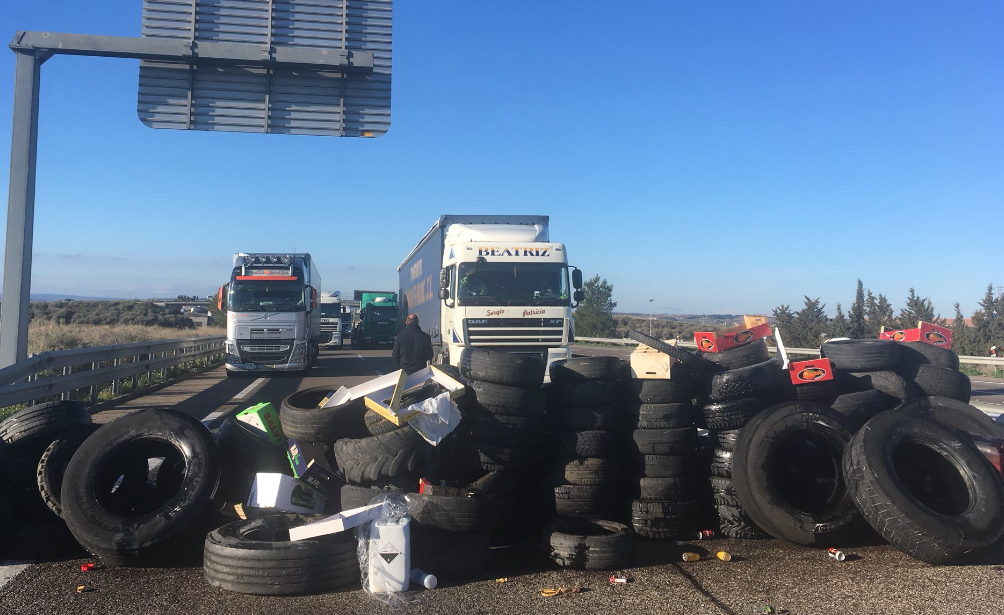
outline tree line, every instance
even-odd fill
[[[817,298],[804,297],[804,305],[796,311],[786,303],[773,309],[772,314],[786,346],[817,349],[825,339],[840,337],[860,339],[877,338],[882,327],[889,329],[915,328],[919,320],[947,327],[948,321],[938,313],[929,298],[919,296],[911,287],[903,308],[897,314],[888,298],[881,293],[875,294],[858,279],[854,298],[845,312],[841,303],[837,303],[835,317],[826,315],[826,305]],[[679,336],[686,340],[692,340],[694,331],[709,330],[711,326],[692,321],[653,319],[614,315],[613,285],[596,275],[584,283],[585,298],[575,310],[576,335],[580,337],[626,337],[629,330],[636,329],[660,339],[671,339]],[[957,301],[954,305],[955,313],[951,328],[953,332],[953,348],[959,355],[986,356],[994,344],[1004,350],[1004,294],[994,295],[994,286],[990,284],[976,311],[971,316],[973,326],[969,327]]]

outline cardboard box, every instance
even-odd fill
[[[247,502],[249,506],[260,508],[272,508],[289,512],[303,514],[318,514],[324,511],[325,498],[309,487],[286,475],[274,473],[258,473],[252,486]]]
[[[296,541],[339,532],[355,527],[366,522],[376,520],[382,512],[383,504],[376,504],[343,511],[331,516],[309,524],[289,529],[290,541]]]
[[[638,379],[666,379],[670,378],[672,364],[678,361],[670,356],[644,344],[639,344],[631,354],[629,360],[632,377]]]
[[[326,448],[323,444],[309,444],[301,445],[292,439],[288,439],[286,448],[288,457],[295,477],[312,488],[326,498],[331,497],[335,491],[341,488],[345,483],[344,479],[336,472],[332,470],[324,460]]]
[[[762,318],[764,322],[750,326],[745,323],[730,328],[720,333],[712,332],[695,332],[694,334],[698,349],[704,352],[718,352],[746,344],[766,337],[771,334],[771,327],[764,317],[744,317],[754,322]]]
[[[952,330],[948,328],[921,321],[918,321],[918,327],[913,329],[893,329],[887,330],[883,325],[879,334],[879,339],[889,339],[900,342],[923,342],[950,350],[952,343]]]
[[[825,358],[794,362],[790,362],[788,369],[792,384],[797,385],[815,382],[820,382],[833,379],[833,372],[830,360]]]
[[[454,400],[464,393],[464,385],[432,365],[410,375],[401,370],[384,375],[348,389],[343,387],[333,393],[321,407],[339,405],[363,396],[366,407],[396,425],[402,425],[418,414],[417,410],[400,407],[400,401],[405,392],[430,380],[434,381],[448,391],[451,399]]]
[[[284,447],[287,439],[282,430],[278,412],[274,410],[270,402],[262,402],[238,413],[234,418],[255,428],[263,438],[280,447]]]

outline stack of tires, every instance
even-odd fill
[[[626,463],[632,474],[627,481],[631,523],[637,535],[655,539],[675,539],[689,536],[695,530],[699,516],[697,473],[697,430],[695,426],[695,408],[692,400],[695,393],[695,381],[686,367],[674,363],[669,379],[631,379],[626,382],[626,417],[627,432]]]
[[[718,372],[701,379],[704,386],[701,392],[705,402],[702,408],[703,422],[715,447],[711,457],[709,469],[711,490],[717,516],[718,531],[723,535],[735,538],[751,538],[763,536],[763,532],[750,518],[738,500],[733,479],[733,470],[736,442],[746,424],[766,408],[781,386],[785,375],[778,360],[769,358],[767,344],[761,339],[733,348],[718,352],[701,353],[701,357],[717,365]]]
[[[534,469],[539,468],[546,402],[545,392],[542,388],[546,365],[541,356],[516,354],[468,347],[461,354],[458,376],[467,389],[457,402],[463,417],[460,425],[454,433],[456,448],[449,464],[451,471],[465,474],[464,481],[477,486],[478,491],[497,495],[500,509],[493,531],[494,538],[503,543],[526,535],[527,524],[538,522],[540,517],[535,507],[539,500],[534,495],[540,481]]]
[[[623,362],[616,356],[574,358],[552,363],[550,370],[551,383],[548,389],[549,450],[555,455],[549,460],[548,485],[542,493],[547,511],[560,516],[580,516],[603,517],[611,515],[616,501],[616,487],[620,474],[621,443],[617,428],[621,420],[622,387],[619,379],[623,373]]]

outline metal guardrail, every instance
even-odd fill
[[[168,368],[200,359],[223,355],[225,336],[210,336],[170,340],[141,342],[109,346],[44,352],[0,370],[0,408],[57,395],[66,400],[72,391],[90,388],[90,404],[95,404],[100,386],[111,382],[113,391],[117,393],[121,381],[131,377],[134,390],[140,375],[146,373],[149,380],[156,369],[165,377]],[[42,375],[59,369],[58,374]]]
[[[959,359],[961,364],[986,365],[990,365],[1004,368],[1004,358],[1000,357],[990,357],[960,356]],[[615,338],[611,339],[603,338],[580,337],[576,336],[576,341],[591,343],[603,343],[615,345],[639,345],[637,341],[630,339]],[[819,356],[821,350],[808,348],[790,348],[786,347],[786,352],[790,355],[800,355]],[[697,348],[696,342],[684,341],[666,340],[666,343],[673,344],[675,343],[679,346],[685,348]],[[768,346],[769,351],[772,353],[776,352],[776,347]]]

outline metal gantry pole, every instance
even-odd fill
[[[33,52],[16,52],[15,88],[6,241],[2,293],[2,313],[0,317],[0,368],[11,366],[27,356],[30,286],[32,255],[39,98],[40,67],[45,58]]]

